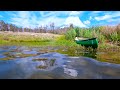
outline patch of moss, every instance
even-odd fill
[[[36,56],[36,54],[29,54],[17,53],[14,55],[13,53],[13,55],[9,53],[11,52],[5,52],[4,55],[11,58],[21,57],[21,58],[33,56]]]
[[[20,54],[19,56],[23,58],[24,57],[36,56],[36,54]]]
[[[35,58],[37,59],[33,59],[33,61],[44,61],[49,59],[47,58]]]
[[[15,58],[7,57],[5,58],[0,58],[0,60],[13,60]]]
[[[44,66],[41,65],[36,67],[38,69],[46,69],[47,67],[48,66]]]

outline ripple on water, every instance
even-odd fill
[[[0,78],[27,78],[31,76],[31,75],[36,77],[34,78],[94,78],[98,79],[111,78],[120,78],[120,65],[118,64],[114,64],[105,62],[101,62],[91,58],[83,57],[79,56],[73,57],[55,52],[50,52],[38,54],[40,52],[45,50],[35,49],[36,48],[18,47],[14,46],[12,47],[0,48],[0,58],[4,58],[7,56],[3,55],[4,52],[8,52],[12,55],[17,56],[13,58],[15,59],[13,60],[5,61],[1,60],[0,63]],[[96,53],[99,55],[103,54],[102,55],[105,53],[101,53],[100,52]],[[88,52],[86,55],[86,52],[83,56],[87,55],[89,57]],[[54,49],[52,48],[51,48],[49,49]],[[48,59],[45,59],[46,58]]]
[[[0,58],[5,58],[7,56],[0,54]]]

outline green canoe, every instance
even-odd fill
[[[82,45],[80,46],[85,46],[87,48],[88,47],[92,47],[94,49],[98,47],[98,42],[97,38],[90,38],[92,39],[80,40],[76,40],[75,38],[76,43]]]

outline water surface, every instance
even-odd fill
[[[22,46],[1,46],[0,49],[0,79],[116,79],[120,78],[120,53],[110,52],[109,53],[103,52],[94,52],[84,51],[84,52],[78,49],[73,48],[57,47],[34,47],[34,48]]]

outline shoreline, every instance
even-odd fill
[[[71,46],[75,47],[80,46],[81,49],[83,47],[81,46],[76,44],[74,41],[70,41],[65,39],[64,35],[55,34],[49,33],[40,33],[24,32],[16,32],[4,31],[0,31],[0,46],[5,45],[20,45],[31,46],[35,47],[33,46],[69,46],[67,47]],[[105,50],[120,51],[120,46],[118,46],[108,42],[104,43],[99,43],[98,48],[98,50]]]

